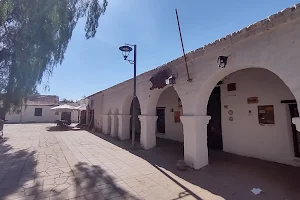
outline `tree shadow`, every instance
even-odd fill
[[[52,126],[50,127],[46,127],[46,130],[50,132],[70,131],[77,131],[82,130],[82,129],[75,126],[76,127],[72,126]]]
[[[37,161],[35,159],[35,155],[36,151],[30,151],[26,149],[22,149],[20,150],[16,149],[8,143],[10,139],[5,137],[0,142],[0,199],[23,197],[26,195],[25,191],[26,185],[31,184],[30,186],[35,186],[35,184],[40,185],[36,181],[33,185],[35,173],[35,166],[37,165]]]
[[[75,165],[75,169],[72,170],[75,176],[74,180],[79,187],[84,189],[86,195],[84,196],[88,199],[102,200],[103,199],[110,199],[120,197],[128,199],[139,200],[139,198],[135,196],[126,190],[122,188],[122,186],[115,182],[114,178],[110,175],[102,168],[98,165],[90,165],[84,162],[80,162]],[[82,190],[77,190],[79,194]]]
[[[150,163],[179,186],[183,188],[187,193],[197,199],[201,198],[194,196],[193,192],[186,190],[183,185],[182,185],[160,169],[164,169],[179,177],[212,193],[220,196],[226,199],[231,199],[235,200],[244,199],[252,199],[254,196],[250,189],[260,187],[264,192],[257,197],[260,199],[297,199],[300,195],[297,181],[300,180],[300,172],[299,168],[282,164],[236,155],[220,151],[212,150],[209,151],[209,165],[206,166],[199,170],[196,170],[189,168],[185,171],[179,171],[176,167],[177,161],[183,159],[183,143],[157,138],[157,146],[150,150],[132,150],[130,147],[130,141],[118,141],[113,139],[109,136],[101,134],[96,134],[101,138],[130,152],[135,155],[142,158]]]

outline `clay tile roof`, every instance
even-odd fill
[[[47,105],[51,106],[54,105],[58,105],[59,103],[59,97],[55,95],[31,95],[33,96],[29,96],[27,101],[26,104],[27,105]]]

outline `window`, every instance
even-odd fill
[[[35,111],[34,116],[42,116],[42,108],[35,108]]]

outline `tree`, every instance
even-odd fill
[[[50,76],[54,67],[62,63],[66,49],[71,38],[74,29],[79,19],[82,18],[86,19],[85,30],[85,35],[86,39],[93,38],[96,33],[100,16],[104,14],[107,6],[107,0],[13,0],[0,0],[0,92],[1,108],[0,118],[2,118],[11,107],[16,108],[30,95],[36,93],[36,88],[41,82],[44,75]]]
[[[64,98],[59,102],[62,103],[74,103],[74,101],[73,100],[69,100],[65,98]]]

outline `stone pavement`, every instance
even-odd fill
[[[48,125],[42,124],[30,124],[26,125],[5,125],[5,138],[1,142],[0,151],[1,155],[0,160],[0,198],[5,199],[24,199],[28,200],[35,199],[88,199],[109,199],[113,200],[126,199],[193,199],[197,198],[206,199],[224,199],[198,187],[195,191],[195,194],[191,195],[186,190],[175,183],[157,168],[141,158],[88,132],[80,130],[76,131],[46,131]],[[196,188],[191,184],[185,182],[186,187]]]
[[[167,200],[186,200],[190,199],[211,200],[234,199],[284,199],[292,200],[300,199],[300,193],[298,189],[297,180],[299,181],[299,169],[285,166],[274,164],[258,164],[259,168],[265,168],[274,174],[262,173],[255,168],[245,171],[242,162],[238,160],[241,165],[236,165],[236,161],[213,163],[204,169],[197,171],[190,169],[186,172],[176,172],[175,164],[181,149],[173,145],[167,146],[163,151],[158,147],[150,151],[132,151],[128,148],[130,141],[117,141],[108,136],[102,135],[97,136],[82,130],[56,131],[55,129],[49,128],[50,124],[27,124],[25,125],[4,125],[5,138],[0,141],[0,199],[53,199],[57,200],[70,199],[90,199],[109,200],[130,199],[137,200],[144,199]],[[264,193],[255,197],[250,191],[254,187],[259,187],[262,183]],[[294,176],[295,181],[288,185],[280,185],[288,181],[289,176]],[[282,170],[283,178],[276,177],[277,169]],[[246,165],[249,165],[249,160],[246,160]],[[252,178],[259,174],[258,178]],[[230,169],[225,168],[228,164]],[[254,186],[253,182],[259,184]],[[264,181],[262,177],[269,181]]]

